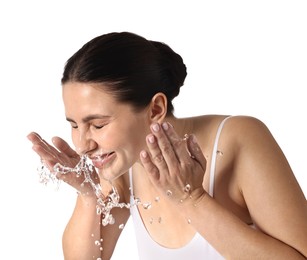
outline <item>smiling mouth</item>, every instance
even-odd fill
[[[107,153],[105,154],[99,155],[92,157],[91,158],[93,165],[97,168],[101,168],[112,159],[113,156],[111,156],[116,154],[113,152],[109,152],[111,153]]]

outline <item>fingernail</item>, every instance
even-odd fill
[[[159,125],[160,124],[154,123],[156,124],[152,125],[152,129],[156,132],[158,132],[160,128]]]
[[[169,128],[169,127],[168,123],[164,122],[162,125],[162,126],[164,130],[168,130]]]
[[[145,151],[141,151],[141,155],[143,158],[147,158],[147,152]]]
[[[148,142],[150,143],[154,143],[155,141],[155,139],[153,135],[149,135],[147,138]]]

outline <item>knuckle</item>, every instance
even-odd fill
[[[172,153],[173,148],[169,145],[164,145],[162,146],[161,147],[162,151],[163,149],[163,153],[168,154],[168,155]]]
[[[181,139],[177,139],[173,141],[173,147],[176,149],[180,147],[182,145],[183,141]]]
[[[152,164],[150,167],[149,165],[148,172],[153,175],[158,175],[159,173],[158,169],[154,166]]]
[[[160,162],[164,161],[163,155],[161,153],[157,155],[153,158],[156,163],[162,163]]]

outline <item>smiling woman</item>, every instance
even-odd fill
[[[178,119],[207,114],[234,115],[249,115],[261,119],[268,127],[280,145],[306,197],[307,193],[306,163],[307,131],[306,115],[307,107],[305,91],[307,84],[307,36],[307,0],[290,1],[268,0],[248,1],[241,0],[227,1],[141,1],[137,0],[123,1],[32,1],[0,1],[1,45],[0,49],[1,87],[0,101],[1,127],[1,181],[0,198],[1,206],[0,237],[3,242],[0,252],[0,259],[33,259],[56,260],[63,259],[62,240],[63,231],[75,207],[76,190],[62,181],[50,180],[47,185],[41,185],[36,169],[40,164],[40,157],[31,150],[32,143],[24,137],[35,129],[48,143],[56,135],[66,140],[75,153],[76,148],[71,140],[71,127],[66,121],[63,109],[61,80],[64,62],[86,42],[96,36],[110,32],[132,31],[153,40],[165,42],[181,55],[187,67],[188,75],[178,97],[173,100],[174,114]],[[116,187],[134,186],[135,199],[143,192],[142,203],[148,203],[148,211],[139,206],[144,222],[139,221],[138,215],[129,218],[117,242],[111,260],[138,259],[133,218],[152,230],[160,224],[160,229],[171,235],[167,225],[175,217],[168,215],[161,216],[164,198],[148,188],[147,182],[135,185],[141,179],[137,176],[137,169],[133,169],[132,185],[120,182],[122,177],[115,178]],[[227,190],[229,196],[238,198],[235,187],[231,186],[216,174],[214,185],[214,199],[221,200],[220,190]],[[270,217],[271,210],[279,207],[269,205],[270,200],[259,195],[257,190],[258,203],[255,208],[269,207],[261,212],[263,216]],[[221,173],[221,162],[229,158],[229,153],[218,145],[216,161],[216,171]],[[250,223],[249,215],[241,212],[244,201],[239,199],[236,204],[229,202],[244,221]],[[288,222],[295,221],[290,212],[284,211],[271,217],[274,221],[288,217]],[[226,121],[220,135],[220,145],[229,126],[236,117],[232,117]],[[212,144],[208,143],[203,151],[209,168]],[[163,246],[177,247],[163,242],[163,236],[157,232],[153,238]],[[268,182],[262,182],[275,192],[279,181]],[[77,219],[77,223],[85,217],[84,228],[91,221],[86,214]],[[189,238],[174,235],[183,245]],[[82,239],[82,234],[77,232],[71,243]],[[117,222],[111,227],[117,230],[123,221],[117,218]],[[108,146],[107,152],[113,152],[117,155],[118,148]],[[245,134],[248,130],[240,129],[233,129],[234,133]],[[186,134],[194,134],[187,129],[178,134],[182,138]],[[284,232],[289,223],[274,231]],[[215,225],[217,230],[222,229],[223,220]],[[157,152],[155,162],[165,158]],[[174,190],[168,188],[162,193],[174,194]],[[255,175],[250,171],[244,171],[254,177],[258,175],[259,169]],[[108,182],[103,187],[108,192],[110,187]],[[190,213],[190,227],[195,224]],[[186,229],[186,218],[180,228]],[[144,235],[142,241],[153,241]],[[244,248],[240,242],[233,248]],[[89,243],[102,243],[93,238]],[[121,202],[129,202],[129,198],[121,198]],[[200,132],[195,134],[200,144]],[[235,231],[229,241],[238,236]],[[218,127],[211,131],[215,137]],[[130,152],[125,150],[118,153],[122,155]],[[75,164],[81,158],[77,153]],[[275,234],[268,232],[270,240]],[[93,198],[93,204],[97,205],[97,200]],[[287,205],[291,197],[285,199]],[[267,226],[264,232],[272,229]],[[285,186],[285,191],[292,188]],[[140,226],[139,232],[145,229]],[[95,123],[96,128],[102,126]],[[250,211],[254,215],[258,212]]]
[[[52,172],[56,163],[73,168],[85,156],[90,159],[95,168],[90,173],[85,170],[82,176],[71,173],[56,176],[78,191],[75,208],[63,233],[63,252],[66,259],[111,259],[123,227],[131,215],[137,240],[139,257],[143,259],[192,259],[255,258],[280,259],[286,256],[292,259],[305,259],[307,255],[307,215],[306,198],[294,175],[286,157],[267,126],[260,120],[251,116],[235,116],[210,114],[187,117],[175,117],[173,100],[179,93],[187,75],[186,66],[181,56],[165,43],[151,40],[130,32],[112,32],[95,37],[84,45],[67,61],[62,78],[63,101],[67,120],[71,125],[73,149],[61,137],[54,137],[52,145],[43,140],[38,134],[31,133],[27,136],[33,144],[33,148]],[[112,200],[114,195],[122,205],[130,206],[113,208],[111,212],[115,222],[105,225],[106,214],[97,214],[97,208]],[[89,173],[94,184],[102,188],[98,195],[91,182],[86,181]]]
[[[98,84],[91,84],[72,82],[63,85],[63,98],[65,106],[65,112],[67,120],[71,123],[72,129],[72,139],[79,154],[87,154],[89,150],[96,150],[95,153],[91,153],[90,157],[93,161],[94,166],[98,169],[101,169],[101,177],[107,180],[113,180],[123,171],[118,169],[123,167],[119,152],[115,152],[118,148],[121,152],[133,154],[133,149],[141,149],[140,145],[133,141],[139,139],[142,129],[146,129],[144,123],[142,124],[141,114],[137,115],[129,104],[117,102],[111,95],[100,89],[107,87],[101,84],[98,89]],[[98,140],[104,144],[96,147]],[[122,138],[129,138],[131,144]],[[137,125],[140,132],[134,130]],[[137,154],[132,160],[136,160],[138,156]],[[128,172],[128,168],[124,168],[124,172]],[[76,99],[78,105],[76,107]],[[145,133],[143,138],[145,140]],[[95,138],[97,142],[94,142]]]

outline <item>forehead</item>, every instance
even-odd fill
[[[122,105],[117,101],[115,99],[112,95],[103,90],[103,86],[99,88],[97,84],[82,83],[76,82],[70,82],[63,85],[62,92],[63,100],[65,108],[66,113],[87,113],[90,111],[93,113],[103,112],[106,113],[110,113],[112,109],[116,109]]]
[[[138,120],[136,118],[143,118],[145,113],[146,115],[146,110],[136,112],[132,104],[117,101],[115,97],[114,98],[110,92],[104,91],[103,85],[85,83],[74,82],[70,83],[66,83],[63,87],[63,99],[66,118],[69,118],[75,121],[79,121],[92,115],[97,115],[110,118],[122,118],[124,122],[128,117],[130,121]]]
[[[104,90],[103,85],[93,84],[87,83],[71,82],[64,84],[62,90],[63,100],[65,104],[70,102],[71,101],[77,102],[77,103],[81,102],[88,103],[86,102],[92,103],[96,102],[111,103],[118,103],[111,94],[105,91]]]
[[[106,98],[111,98],[111,95],[105,91],[104,92],[104,88],[102,84],[88,83],[73,82],[69,82],[69,83],[64,84],[62,89],[63,93],[63,98],[71,98],[71,97],[83,99],[81,98],[93,98],[96,96],[98,96]]]

